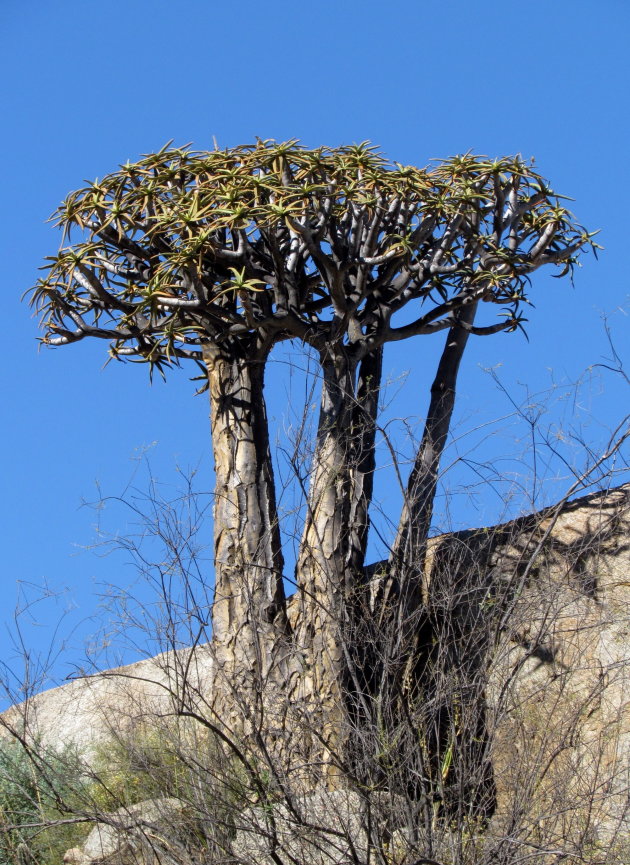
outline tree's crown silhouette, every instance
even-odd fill
[[[65,235],[59,254],[46,260],[45,275],[32,290],[32,302],[41,316],[44,344],[61,345],[92,336],[109,340],[111,356],[145,361],[160,369],[186,358],[201,362],[201,343],[254,342],[266,346],[296,336],[318,347],[334,341],[363,353],[390,341],[451,326],[462,305],[480,300],[503,306],[500,322],[472,329],[482,334],[520,326],[529,272],[549,262],[571,269],[584,245],[596,245],[538,173],[518,156],[493,160],[467,153],[422,169],[389,162],[367,143],[337,148],[305,149],[295,141],[259,143],[206,153],[166,147],[70,194],[54,214]],[[81,232],[80,242],[70,243],[72,230]]]

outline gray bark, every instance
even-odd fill
[[[343,612],[344,597],[349,589],[347,572],[351,491],[352,478],[349,470],[352,442],[352,419],[355,394],[356,363],[341,350],[336,355],[322,358],[323,379],[319,423],[308,494],[307,511],[296,567],[296,579],[299,595],[299,618],[296,630],[296,644],[303,657],[303,669],[301,688],[305,697],[316,695],[323,706],[339,705],[339,670],[341,661],[340,624]]]
[[[375,460],[374,450],[382,355],[380,349],[368,355],[359,363],[340,348],[334,355],[326,355],[322,360],[323,380],[318,434],[313,459],[306,520],[296,570],[299,598],[299,612],[296,628],[296,647],[301,656],[302,666],[293,692],[316,712],[323,740],[336,756],[345,760],[348,752],[348,708],[357,689],[364,690],[360,684],[364,650],[358,651],[354,644],[365,582],[364,571]]]
[[[266,411],[263,393],[264,359],[253,360],[236,348],[230,350],[208,345],[204,350],[210,393],[212,438],[216,478],[214,524],[215,592],[212,613],[214,642],[218,659],[228,677],[236,675],[231,684],[234,689],[240,687],[240,678],[246,678],[253,685],[266,677],[278,660],[289,633],[283,584],[283,561],[277,515]]]

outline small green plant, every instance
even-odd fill
[[[27,749],[16,739],[0,741],[0,865],[15,865],[22,862],[34,863],[34,865],[58,865],[67,849],[80,843],[89,830],[89,824],[69,819],[69,813],[79,805],[86,781],[81,778],[79,762],[75,755],[69,752],[57,753],[40,745]]]
[[[231,837],[234,808],[247,797],[244,782],[232,768],[207,730],[187,718],[165,723],[155,718],[135,727],[123,736],[112,737],[100,744],[87,761],[70,750],[59,752],[37,744],[23,744],[18,737],[0,742],[0,865],[58,865],[69,848],[80,847],[95,823],[104,815],[150,800],[170,798],[179,800],[182,809],[172,839],[184,857],[205,856],[225,851]]]
[[[180,800],[186,820],[181,841],[188,847],[206,855],[213,851],[224,852],[233,832],[233,814],[249,800],[246,780],[224,753],[210,732],[192,719],[163,720],[154,718],[149,722],[137,725],[124,735],[113,737],[99,745],[92,757],[92,768],[86,792],[94,813],[109,813],[144,801],[168,797]]]

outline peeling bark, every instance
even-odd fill
[[[323,706],[339,702],[339,669],[341,661],[340,628],[343,611],[343,598],[350,586],[346,585],[348,553],[351,492],[350,453],[352,445],[352,420],[355,389],[356,362],[342,351],[322,359],[323,382],[318,430],[309,488],[306,519],[296,566],[296,579],[300,600],[300,610],[296,636],[297,646],[303,655],[304,665],[301,687],[304,693],[320,695]]]
[[[241,679],[247,678],[253,682],[265,677],[276,663],[289,634],[283,583],[283,563],[263,388],[265,359],[252,359],[253,352],[207,346],[204,350],[210,392],[212,437],[216,478],[214,523],[215,591],[212,613],[214,642],[217,649],[217,658],[233,679],[232,687],[239,687]]]
[[[353,644],[364,582],[364,572],[375,461],[374,450],[382,355],[380,350],[366,356],[360,363],[340,349],[334,356],[329,355],[322,359],[323,380],[318,434],[312,467],[307,513],[296,570],[300,606],[296,632],[296,646],[302,658],[302,669],[297,678],[297,692],[308,704],[314,697],[317,704],[323,738],[329,749],[344,760],[348,752],[345,741],[344,717],[363,678],[361,667],[365,653]]]

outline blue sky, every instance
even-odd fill
[[[1,373],[5,420],[1,428],[4,621],[9,622],[20,586],[32,600],[44,583],[61,596],[36,605],[24,619],[27,646],[38,652],[48,646],[61,616],[60,633],[68,635],[68,660],[80,663],[83,639],[98,628],[97,597],[108,582],[126,585],[133,575],[116,559],[98,557],[84,549],[93,542],[95,513],[80,504],[96,497],[96,483],[105,494],[120,494],[148,448],[153,473],[166,484],[176,484],[177,468],[197,467],[200,489],[210,488],[208,407],[182,372],[149,387],[144,368],[105,363],[103,343],[38,352],[36,323],[19,297],[34,281],[44,256],[55,252],[60,238],[45,220],[68,191],[172,140],[201,149],[234,145],[260,138],[299,138],[306,146],[335,145],[370,139],[397,161],[424,165],[431,159],[471,150],[493,156],[515,153],[536,157],[537,167],[561,193],[573,196],[576,216],[591,229],[602,228],[600,262],[587,257],[572,286],[541,273],[534,277],[528,341],[516,334],[474,340],[464,364],[457,433],[509,413],[509,403],[483,368],[497,367],[508,389],[519,401],[556,383],[557,409],[565,424],[581,427],[596,446],[623,412],[627,396],[620,377],[594,370],[577,400],[562,388],[609,354],[600,316],[608,314],[619,352],[626,355],[630,289],[627,264],[628,202],[630,195],[627,41],[630,13],[626,0],[498,2],[350,2],[323,0],[318,4],[142,0],[67,0],[35,4],[4,0],[0,11],[3,137],[2,212],[3,276],[8,347]],[[422,416],[438,343],[425,340],[388,354],[385,368],[394,381],[411,369],[391,414]],[[456,496],[443,518],[485,524],[501,516],[501,503],[477,489],[474,498]],[[476,434],[491,436],[479,452],[481,460],[519,452],[527,445],[526,429],[509,423]],[[279,358],[270,391],[270,410],[282,428],[288,404],[286,366]],[[0,637],[0,658],[12,668],[19,666],[11,640],[4,631]],[[470,466],[451,483],[471,483]],[[452,454],[468,452],[472,434]],[[108,528],[125,530],[113,514]],[[65,676],[69,667],[56,663],[55,674]],[[380,491],[388,509],[386,483]]]

